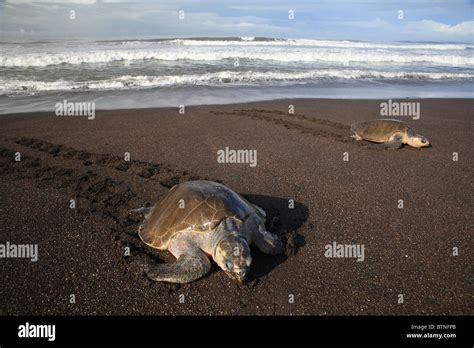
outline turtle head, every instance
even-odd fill
[[[430,143],[427,138],[419,134],[412,134],[414,135],[409,136],[406,141],[408,145],[418,148],[431,146],[430,145]]]
[[[231,278],[243,283],[249,271],[252,259],[249,246],[247,242],[244,238],[234,234],[230,234],[222,238],[217,245],[214,252],[214,259],[221,269],[223,269]]]

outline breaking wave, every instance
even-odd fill
[[[44,67],[65,64],[76,65],[83,64],[106,63],[118,61],[129,62],[143,60],[155,60],[172,61],[183,60],[208,62],[239,58],[269,62],[315,62],[342,63],[350,61],[354,62],[378,64],[412,64],[423,63],[441,66],[474,66],[474,56],[469,53],[474,46],[463,44],[383,44],[347,41],[301,40],[260,40],[256,38],[242,38],[237,40],[178,39],[154,41],[129,41],[98,43],[75,47],[47,47],[46,52],[44,46],[34,47],[17,47],[9,50],[4,48],[0,56],[0,67]]]
[[[207,86],[217,86],[225,84],[246,85],[278,85],[288,83],[294,84],[315,83],[328,80],[337,81],[365,79],[376,80],[417,80],[421,81],[436,80],[474,80],[474,74],[458,73],[431,73],[409,72],[366,71],[360,70],[342,70],[329,69],[325,70],[316,70],[286,73],[282,72],[255,72],[249,71],[243,72],[227,71],[201,74],[158,76],[130,76],[126,75],[115,78],[97,81],[69,81],[61,79],[54,81],[33,81],[0,79],[0,94],[8,94],[63,90],[83,90],[88,89],[95,90],[130,89],[198,85]]]

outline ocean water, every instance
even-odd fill
[[[237,102],[279,98],[314,97],[347,98],[424,97],[451,97],[472,98],[474,75],[474,44],[400,42],[396,43],[381,43],[295,39],[243,38],[201,38],[197,39],[183,39],[46,42],[18,43],[0,43],[0,113],[55,109],[53,104],[66,98],[73,101],[94,101],[98,109],[146,107]]]

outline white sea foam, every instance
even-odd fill
[[[326,80],[346,80],[361,79],[384,80],[418,80],[422,81],[433,80],[474,80],[474,74],[456,73],[435,73],[371,71],[373,72],[358,70],[342,70],[329,69],[325,70],[316,70],[286,73],[282,72],[256,72],[248,71],[244,72],[226,71],[202,74],[155,76],[130,76],[126,75],[111,79],[96,81],[86,81],[80,82],[63,80],[49,81],[29,81],[0,79],[0,94],[28,93],[45,91],[66,90],[82,90],[86,89],[99,90],[165,87],[193,85],[214,86],[225,84],[248,85],[276,85],[288,83],[315,83]]]
[[[462,50],[474,48],[474,45],[462,44],[447,44],[425,43],[395,43],[389,44],[349,41],[345,40],[339,41],[303,39],[289,39],[259,40],[255,41],[255,38],[241,38],[241,40],[217,40],[175,39],[156,43],[175,44],[193,46],[281,46],[306,46],[321,47],[350,48],[386,49],[407,50]]]
[[[45,91],[137,89],[196,85],[209,86],[267,86],[289,86],[293,84],[319,84],[329,81],[374,80],[389,81],[402,80],[406,85],[413,81],[438,81],[437,86],[444,81],[458,81],[470,84],[474,79],[474,46],[466,44],[416,43],[378,43],[298,39],[267,39],[254,37],[219,39],[186,39],[119,41],[100,41],[24,43],[0,43],[0,94],[14,96],[39,94]]]
[[[424,63],[443,66],[474,66],[474,46],[465,44],[407,43],[378,43],[300,39],[280,39],[264,40],[251,37],[221,40],[198,39],[175,39],[156,41],[81,42],[75,43],[1,44],[0,67],[43,67],[51,65],[68,64],[76,65],[81,64],[106,63],[117,61],[160,60],[174,61],[179,60],[202,61],[218,61],[235,58],[282,62],[320,62],[337,63],[350,61],[380,64],[397,64]]]
[[[285,49],[267,49],[259,47],[231,47],[210,49],[199,46],[186,49],[182,47],[173,47],[169,49],[146,49],[126,50],[120,49],[112,50],[80,51],[61,53],[33,53],[6,55],[0,55],[0,66],[7,67],[43,67],[51,65],[72,64],[106,63],[116,61],[157,60],[165,60],[172,61],[181,60],[204,61],[217,61],[236,58],[243,59],[283,62],[330,62],[334,63],[353,62],[362,62],[378,64],[386,64],[395,63],[399,64],[424,63],[446,66],[474,66],[474,55],[432,54],[417,52],[397,52],[382,50],[357,50],[347,49],[343,51],[336,49],[307,49],[303,48]]]

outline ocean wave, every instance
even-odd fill
[[[343,48],[378,49],[409,50],[461,50],[474,49],[474,45],[459,43],[426,43],[404,42],[382,43],[354,41],[348,40],[327,40],[305,39],[286,39],[253,37],[232,37],[230,38],[183,38],[171,39],[149,40],[136,40],[120,41],[121,46],[150,46],[169,45],[198,46],[298,46]]]
[[[462,50],[474,48],[474,45],[462,44],[410,43],[393,43],[389,44],[362,42],[343,40],[325,40],[303,39],[285,39],[257,40],[254,38],[242,38],[238,39],[213,40],[199,39],[174,39],[166,40],[159,43],[174,44],[189,46],[275,46],[301,46],[347,48],[378,49],[413,50]]]
[[[215,86],[226,84],[245,85],[269,85],[285,83],[309,83],[327,80],[355,80],[361,79],[384,80],[417,80],[421,81],[438,80],[474,80],[474,74],[456,73],[437,73],[403,72],[371,71],[326,69],[328,70],[315,70],[291,73],[279,72],[243,72],[227,71],[202,74],[158,76],[132,76],[126,75],[111,79],[96,81],[68,81],[63,79],[55,81],[31,81],[0,79],[0,95],[20,93],[25,94],[44,91],[83,90],[89,89],[94,90],[127,89],[196,85]]]
[[[251,48],[242,49],[234,47],[226,47],[211,50],[201,47],[195,49],[176,47],[169,49],[104,50],[63,53],[35,53],[0,55],[0,66],[7,67],[43,67],[52,65],[69,64],[75,65],[82,64],[106,63],[118,61],[157,60],[175,61],[179,60],[204,61],[219,61],[227,59],[244,59],[283,62],[323,62],[342,63],[349,62],[383,64],[393,63],[398,64],[425,63],[443,66],[474,66],[474,56],[470,55],[438,54],[425,54],[417,52],[396,52],[384,50],[317,49],[260,49],[256,50]]]

